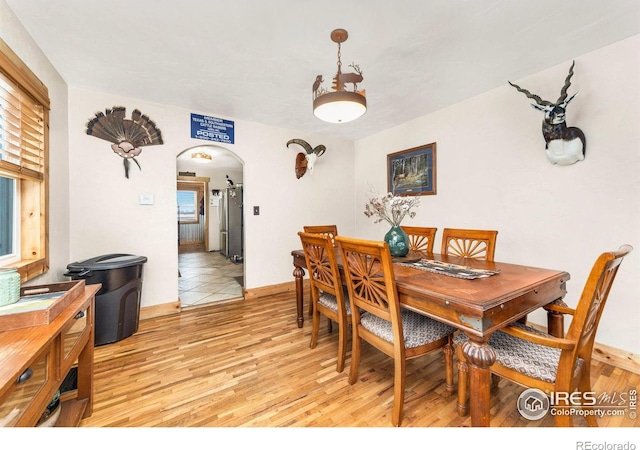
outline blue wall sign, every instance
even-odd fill
[[[191,138],[234,144],[234,122],[218,118],[191,113]]]

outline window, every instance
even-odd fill
[[[10,178],[0,176],[0,261],[10,262],[17,259],[16,254],[16,229],[19,229],[16,224],[16,190],[17,180]]]
[[[47,89],[2,40],[0,40],[0,267],[17,267],[23,282],[48,271],[48,133],[49,101]]]
[[[177,191],[178,220],[179,224],[196,224],[200,223],[200,216],[204,214],[204,205],[205,179],[208,183],[208,178],[178,176]]]
[[[178,215],[179,223],[198,223],[197,206],[198,198],[197,191],[183,190],[179,190],[177,193]]]

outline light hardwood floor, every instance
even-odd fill
[[[296,326],[295,293],[287,293],[268,297],[219,303],[187,309],[176,315],[141,320],[138,332],[122,341],[96,348],[94,413],[82,422],[81,427],[391,427],[393,361],[365,343],[363,349],[359,381],[354,385],[348,385],[350,351],[344,373],[336,373],[337,328],[330,335],[324,320],[316,349],[309,349],[311,323],[306,319],[303,329]],[[447,394],[444,384],[444,366],[441,353],[408,362],[403,427],[468,427],[471,419],[458,417],[455,406],[456,396]],[[491,424],[495,427],[553,427],[553,418],[549,415],[540,421],[530,422],[519,415],[515,401],[523,389],[502,379],[492,395]],[[639,388],[640,376],[596,361],[592,367],[593,387],[596,392],[621,392]],[[599,418],[600,427],[633,427],[638,424],[627,415],[617,417]]]

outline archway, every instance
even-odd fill
[[[181,224],[178,216],[178,225],[179,297],[183,307],[198,306],[221,300],[242,299],[244,290],[244,210],[242,202],[243,162],[231,151],[219,145],[203,145],[185,149],[176,156],[176,176],[179,198],[181,186],[194,192],[200,186],[204,186],[202,198],[196,193],[185,197],[201,203],[197,204],[199,220],[192,220],[191,224]],[[191,226],[191,232],[199,227],[206,235],[201,241],[192,234],[180,235]],[[180,239],[187,240],[197,240],[202,244],[180,245]],[[206,155],[201,163],[193,155],[199,153]],[[233,242],[227,241],[231,237]]]

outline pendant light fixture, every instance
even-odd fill
[[[331,34],[332,41],[338,43],[338,50],[337,73],[333,79],[332,90],[328,90],[321,86],[323,80],[322,75],[318,75],[313,86],[313,103],[314,115],[324,121],[332,123],[345,123],[357,119],[366,112],[366,105],[365,90],[358,90],[358,84],[364,80],[359,65],[354,64],[348,65],[354,72],[342,73],[341,52],[341,44],[347,40],[349,34],[343,29],[334,29]],[[347,84],[351,85],[352,90],[345,89]]]
[[[191,154],[191,156],[192,160],[199,163],[205,163],[210,162],[212,161],[212,157],[209,153],[203,152],[195,152]]]

